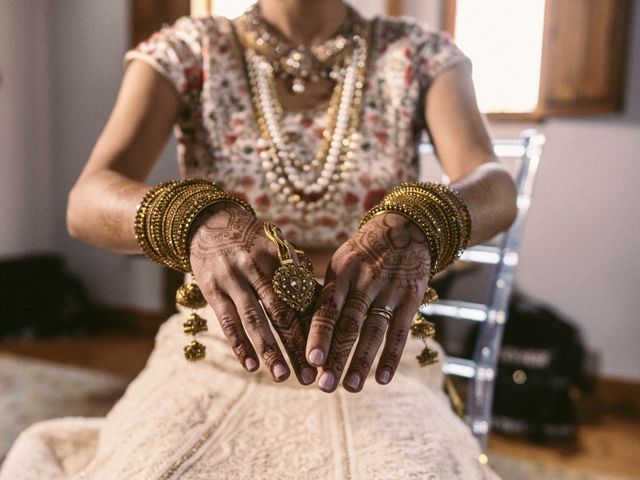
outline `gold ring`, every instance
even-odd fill
[[[393,309],[389,306],[387,305],[381,308],[379,307],[374,307],[369,310],[368,315],[368,316],[373,315],[378,315],[384,318],[389,322],[391,322],[393,318]]]
[[[277,247],[278,255],[281,265],[275,272],[272,281],[272,286],[277,296],[288,306],[294,310],[301,313],[307,310],[313,301],[316,289],[316,284],[310,262],[306,261],[304,266],[294,263],[291,253],[291,247],[289,243],[285,241],[281,232],[277,226],[270,222],[264,222],[264,230],[267,237],[275,243]]]

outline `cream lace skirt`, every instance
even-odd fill
[[[209,319],[210,333],[198,336],[207,346],[207,360],[193,364],[185,361],[181,351],[186,339],[181,330],[183,314],[174,315],[159,329],[155,347],[147,365],[106,418],[65,418],[39,423],[24,431],[11,450],[0,473],[0,480],[106,479],[320,479],[430,479],[455,480],[496,479],[496,475],[478,461],[479,449],[467,426],[452,412],[441,388],[442,376],[438,367],[420,368],[414,359],[422,344],[410,339],[400,367],[391,384],[382,387],[370,377],[361,393],[351,394],[340,388],[333,394],[322,393],[316,386],[301,387],[293,377],[283,384],[276,384],[263,372],[248,374],[242,369],[222,335],[211,310],[205,309],[201,314]]]

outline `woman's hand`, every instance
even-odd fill
[[[385,339],[385,344],[376,371],[376,378],[379,384],[386,384],[392,379],[400,360],[410,329],[411,321],[421,302],[428,283],[431,260],[425,235],[411,221],[397,214],[385,213],[370,220],[349,240],[336,251],[327,270],[324,287],[317,301],[307,342],[307,358],[312,365],[324,367],[318,382],[321,389],[327,392],[335,390],[355,341],[359,339],[343,383],[347,391],[356,392],[361,391],[377,352]],[[391,315],[372,314],[371,309],[388,309]]]
[[[207,301],[217,316],[223,331],[237,357],[246,370],[252,372],[258,370],[259,360],[256,350],[265,362],[275,381],[283,381],[289,377],[290,370],[272,332],[259,300],[261,300],[275,330],[280,337],[299,381],[305,385],[315,381],[317,370],[306,362],[304,353],[309,318],[301,318],[275,295],[272,285],[272,278],[275,271],[280,265],[275,244],[265,236],[262,222],[239,206],[228,203],[217,203],[199,216],[193,226],[193,234],[190,244],[190,260],[194,276]]]

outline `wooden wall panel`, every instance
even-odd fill
[[[546,6],[541,85],[540,111],[544,116],[595,113],[619,110],[622,105],[624,89],[623,84],[625,70],[630,4],[629,0],[547,0]]]
[[[132,24],[131,44],[134,45],[147,38],[161,27],[165,23],[172,23],[181,16],[190,14],[190,0],[131,0]]]

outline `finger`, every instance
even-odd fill
[[[259,366],[259,360],[254,348],[246,334],[235,305],[227,295],[219,291],[210,304],[218,320],[222,330],[237,358],[247,371],[252,372],[256,371]]]
[[[273,326],[281,340],[296,375],[301,384],[306,385],[314,383],[317,373],[317,369],[308,363],[305,356],[306,336],[307,332],[301,318],[278,297],[273,289],[271,277],[263,276],[257,276],[252,280],[253,287],[262,301]]]
[[[329,275],[334,277],[325,284],[316,303],[317,307],[312,317],[306,347],[306,357],[310,364],[317,366],[322,366],[326,360],[333,334],[334,328],[345,301],[348,290],[348,283],[345,279],[335,278],[335,275]]]
[[[384,386],[389,383],[395,374],[407,341],[412,319],[419,306],[419,302],[416,302],[414,296],[401,303],[400,306],[394,314],[394,318],[387,331],[385,343],[376,371],[376,381]]]
[[[337,385],[339,381],[351,351],[360,331],[361,327],[364,322],[366,314],[372,301],[371,297],[363,291],[355,290],[351,290],[339,318],[334,331],[326,362],[323,367],[322,381],[321,388],[330,391]]]
[[[394,310],[395,304],[389,302],[388,298],[382,300],[378,298],[374,302],[365,319],[356,348],[343,382],[343,386],[350,392],[357,392],[362,389],[375,358],[376,354],[383,342],[386,331],[389,325],[389,319],[383,315],[370,313],[373,308],[382,308],[389,306]]]
[[[247,332],[252,341],[255,348],[262,357],[274,380],[280,382],[285,380],[289,377],[290,372],[283,355],[269,326],[269,323],[252,287],[247,283],[242,282],[236,284],[229,290],[229,294],[236,306],[238,313]]]

